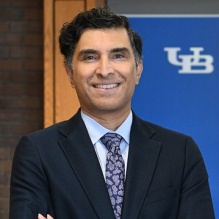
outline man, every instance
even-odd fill
[[[116,15],[106,8],[98,8],[78,14],[73,21],[63,26],[59,40],[69,80],[72,85],[76,90],[80,103],[81,108],[70,120],[59,123],[45,129],[23,137],[18,144],[14,157],[11,184],[10,219],[31,219],[47,217],[57,219],[148,219],[214,219],[214,215],[206,170],[203,159],[194,141],[189,137],[144,121],[137,117],[131,109],[131,101],[135,87],[138,83],[143,69],[142,57],[142,46],[141,37],[130,28],[126,17]]]

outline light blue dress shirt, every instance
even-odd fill
[[[131,111],[126,119],[116,131],[112,131],[107,129],[101,125],[93,119],[81,111],[81,115],[89,134],[91,140],[94,146],[103,174],[103,175],[105,179],[106,160],[107,150],[106,148],[101,141],[100,138],[108,132],[115,133],[116,133],[122,136],[123,138],[121,142],[120,147],[121,152],[125,165],[125,175],[127,170],[127,166],[129,147],[130,133],[132,122],[133,116]]]

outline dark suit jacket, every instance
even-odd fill
[[[23,137],[17,146],[14,158],[11,182],[10,219],[36,219],[38,213],[45,214],[49,213],[57,219],[113,219],[114,216],[101,168],[91,141],[79,112],[68,121],[57,124],[45,129]],[[203,159],[194,141],[189,137],[143,121],[134,115],[130,138],[130,143],[122,218],[129,219],[214,219],[214,215],[208,182],[208,178]]]

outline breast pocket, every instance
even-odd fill
[[[177,189],[176,187],[172,187],[170,188],[160,189],[149,192],[147,196],[146,197],[145,204],[151,203],[164,200],[169,198],[176,197],[177,195]]]
[[[138,219],[143,219],[147,218],[154,219],[175,219],[177,214],[178,202],[177,187],[172,187],[174,188],[168,188],[155,190],[148,193],[144,202],[143,206],[139,215]]]

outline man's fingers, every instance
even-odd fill
[[[43,215],[39,214],[38,215],[38,219],[52,219],[54,218],[52,217],[48,214],[47,213],[47,218],[44,217]]]
[[[40,214],[38,214],[38,219],[47,219],[45,217]]]

